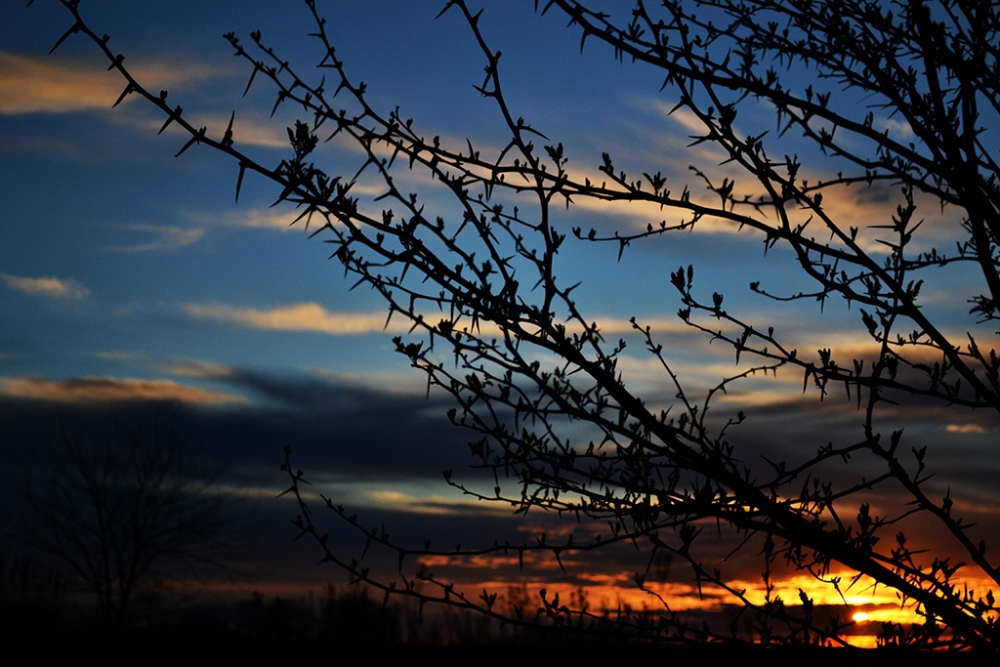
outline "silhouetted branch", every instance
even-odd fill
[[[636,168],[632,177],[605,152],[598,182],[567,168],[566,149],[518,117],[504,97],[499,53],[491,49],[476,14],[464,0],[451,0],[441,10],[462,13],[486,66],[478,91],[493,101],[509,141],[494,155],[424,137],[397,108],[384,115],[369,105],[364,84],[351,80],[311,0],[325,77],[311,85],[252,32],[253,48],[225,36],[251,70],[247,87],[266,80],[275,87],[275,106],[294,105],[309,118],[287,129],[294,157],[267,168],[242,153],[231,126],[216,140],[143,87],[81,17],[76,2],[62,0],[75,18],[69,33],[90,36],[127,82],[121,99],[139,93],[189,135],[177,155],[197,144],[219,150],[238,163],[237,198],[247,169],[280,185],[278,201],[295,205],[305,223],[318,219],[347,275],[383,296],[390,313],[411,323],[411,336],[395,338],[396,350],[456,400],[450,421],[474,432],[473,464],[494,474],[493,494],[468,488],[445,474],[448,483],[475,498],[611,526],[613,536],[563,544],[505,545],[438,551],[404,548],[377,531],[366,531],[341,507],[327,506],[400,559],[399,584],[337,554],[317,528],[286,454],[285,468],[301,512],[296,526],[319,543],[325,560],[383,591],[484,613],[507,623],[616,629],[637,637],[725,639],[725,633],[688,628],[663,599],[659,626],[631,616],[608,620],[544,597],[533,622],[496,612],[488,591],[474,599],[428,574],[404,575],[402,564],[412,556],[467,557],[543,551],[554,558],[632,541],[686,560],[699,584],[719,586],[757,615],[760,641],[843,641],[841,621],[818,629],[804,592],[797,613],[773,594],[772,563],[779,559],[842,592],[834,563],[897,591],[928,623],[908,634],[888,626],[883,641],[996,651],[998,607],[992,595],[960,589],[952,552],[923,561],[899,531],[892,547],[883,533],[906,519],[946,529],[957,552],[982,576],[1000,585],[1000,572],[953,511],[953,500],[928,496],[924,448],[900,448],[903,432],[880,433],[885,407],[915,398],[944,406],[1000,411],[1000,360],[971,320],[958,328],[925,310],[923,295],[942,267],[961,265],[978,270],[967,299],[979,324],[1000,318],[1000,170],[991,153],[990,125],[1000,111],[1000,15],[994,5],[953,0],[901,4],[777,1],[665,2],[654,11],[640,0],[625,23],[571,0],[551,0],[542,11],[562,11],[582,37],[663,74],[664,88],[704,129],[692,142],[721,148],[728,167],[748,176],[749,187],[707,168],[691,167],[699,192]],[[557,257],[567,238],[554,212],[586,200],[657,205],[681,221],[604,234],[572,229],[578,240],[617,244],[621,261],[628,246],[668,232],[701,228],[709,220],[760,235],[767,250],[780,245],[791,252],[804,286],[786,295],[752,281],[749,290],[778,302],[840,299],[857,308],[872,350],[870,359],[837,360],[829,348],[802,355],[780,334],[724,307],[726,295],[699,296],[691,265],[672,273],[683,323],[753,362],[696,398],[684,389],[653,329],[633,319],[635,332],[677,393],[671,409],[652,410],[623,378],[617,365],[628,341],[608,341],[556,276]],[[861,435],[848,445],[821,445],[791,461],[766,459],[763,472],[742,461],[733,428],[746,419],[742,409],[719,426],[706,417],[713,400],[741,380],[796,367],[822,398],[840,384],[862,415]],[[695,555],[703,525],[730,529],[745,544],[763,542],[765,602],[758,605]],[[897,209],[863,231],[841,221],[829,203],[850,187],[888,187],[898,187]],[[936,248],[916,215],[920,197],[961,212],[955,255]],[[421,172],[446,189],[459,213],[432,214],[417,193],[402,192],[393,175],[403,168]],[[323,139],[350,140],[362,155],[355,169],[333,176],[312,161]],[[807,181],[798,156],[771,157],[791,129],[813,143],[828,180]],[[833,95],[845,90],[907,124],[914,140],[898,140],[867,111]],[[747,135],[737,120],[739,110],[756,103],[777,120],[777,136]],[[352,191],[362,177],[380,182],[380,216],[366,211]],[[903,491],[905,502],[877,510],[861,499],[870,489]],[[834,481],[824,463],[866,456],[853,477]],[[582,437],[565,428],[571,421],[590,429]],[[917,237],[929,248],[911,251]]]

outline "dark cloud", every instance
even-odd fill
[[[187,440],[206,454],[242,471],[275,471],[283,458],[283,445],[290,443],[301,466],[318,473],[335,471],[358,479],[417,478],[440,478],[442,469],[459,467],[468,460],[467,435],[450,424],[445,417],[446,405],[439,399],[386,393],[352,386],[311,375],[286,373],[274,374],[239,369],[217,382],[228,391],[236,390],[254,399],[253,404],[203,406],[191,403],[150,400],[74,403],[0,395],[0,444],[6,448],[19,447],[30,448],[40,440],[57,437],[60,421],[70,428],[105,429],[117,419],[139,423],[167,410],[181,426]]]
[[[253,405],[205,405],[157,400],[66,402],[0,395],[0,516],[17,510],[26,466],[38,463],[36,454],[61,437],[61,429],[98,438],[111,437],[117,424],[128,424],[130,428],[154,428],[165,423],[176,429],[185,443],[204,455],[210,464],[226,471],[221,481],[239,489],[263,491],[241,501],[253,518],[255,570],[263,577],[287,580],[303,577],[337,578],[343,576],[328,568],[317,574],[311,566],[320,557],[316,548],[289,547],[296,532],[291,522],[298,510],[286,500],[274,500],[289,480],[280,469],[286,443],[292,446],[295,466],[304,469],[308,478],[392,484],[409,480],[432,480],[446,489],[440,472],[446,468],[460,470],[469,460],[466,433],[447,422],[443,400],[375,391],[304,374],[271,374],[239,368],[215,384],[220,390],[237,391],[256,399]],[[398,537],[411,545],[423,544],[425,536],[441,543],[466,540],[470,543],[490,544],[502,533],[516,539],[517,531],[510,528],[513,516],[483,515],[470,506],[453,511],[444,501],[427,500],[399,510],[364,508],[358,510],[364,524],[399,526]],[[344,522],[324,515],[326,528],[336,535],[346,557],[359,556],[358,533]]]

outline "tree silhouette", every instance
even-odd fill
[[[18,542],[63,566],[68,581],[96,598],[103,620],[108,626],[119,626],[128,623],[130,608],[137,595],[186,578],[202,578],[210,569],[233,575],[241,529],[240,521],[225,497],[210,488],[219,475],[201,464],[192,450],[185,445],[176,420],[169,413],[118,415],[109,429],[98,424],[75,429],[60,420],[60,439],[41,448],[41,455],[25,467],[25,510],[14,518],[11,535]]]
[[[474,465],[494,473],[495,490],[469,489],[446,471],[447,483],[485,501],[564,514],[611,528],[610,534],[569,541],[440,551],[396,545],[384,532],[357,528],[399,555],[402,581],[389,581],[339,554],[317,527],[300,493],[303,475],[285,462],[302,509],[300,528],[318,539],[327,559],[386,592],[475,609],[514,621],[494,608],[495,596],[467,597],[444,580],[403,574],[403,563],[419,554],[473,556],[542,550],[555,556],[631,541],[690,564],[699,585],[722,587],[759,615],[763,641],[842,641],[840,622],[817,628],[807,596],[794,608],[771,594],[771,564],[782,562],[842,589],[831,568],[844,567],[894,590],[927,621],[908,630],[886,624],[881,641],[997,650],[997,605],[991,592],[957,586],[957,569],[998,584],[1000,572],[951,499],[927,483],[926,447],[908,447],[902,429],[886,430],[888,409],[899,404],[947,406],[949,410],[1000,410],[1000,359],[992,347],[1000,314],[1000,191],[993,133],[1000,106],[999,13],[994,3],[957,1],[884,3],[795,1],[638,2],[624,21],[570,0],[551,0],[540,10],[563,12],[584,46],[604,42],[616,57],[659,72],[677,111],[692,116],[702,129],[692,142],[721,149],[744,180],[739,184],[714,165],[693,166],[694,184],[678,183],[604,154],[598,181],[570,168],[564,147],[521,118],[504,97],[499,57],[465,0],[450,0],[441,11],[462,13],[486,64],[479,92],[494,102],[508,142],[496,155],[427,138],[397,110],[377,111],[338,57],[314,2],[307,0],[323,50],[323,82],[309,82],[252,32],[250,45],[226,35],[254,81],[268,80],[276,89],[275,106],[294,103],[307,116],[287,131],[295,155],[269,168],[241,151],[231,128],[215,138],[134,78],[105,40],[85,25],[74,0],[62,0],[76,20],[68,32],[88,35],[127,82],[121,96],[142,95],[191,136],[177,155],[198,143],[230,156],[238,166],[236,197],[249,170],[281,185],[279,200],[299,207],[302,221],[320,221],[345,271],[384,297],[391,314],[412,322],[411,336],[395,338],[397,350],[457,401],[450,420],[474,432]],[[754,280],[749,291],[775,301],[840,300],[853,307],[870,348],[856,359],[836,359],[828,347],[808,355],[749,313],[726,309],[723,293],[701,294],[691,265],[672,272],[682,322],[754,363],[697,399],[686,391],[655,328],[633,318],[634,332],[678,395],[670,409],[653,409],[623,380],[617,365],[627,340],[608,340],[556,274],[567,239],[617,245],[621,262],[642,239],[724,223],[789,251],[801,274],[801,288],[785,294]],[[788,460],[761,459],[741,447],[742,410],[722,420],[707,417],[713,399],[744,378],[780,371],[801,373],[822,398],[843,385],[859,411],[860,430],[851,442],[823,442]],[[767,599],[758,603],[698,555],[704,526],[730,529],[745,544],[761,545]],[[656,206],[670,219],[641,231],[563,229],[558,211],[587,200]],[[962,270],[970,311],[966,323],[936,320],[924,296],[949,268]],[[869,228],[850,225],[832,204],[853,187],[896,197],[894,214],[872,208]],[[321,137],[346,137],[363,155],[354,172],[329,174],[313,160]],[[665,602],[657,620],[623,616],[612,621],[621,631],[661,638],[683,637],[690,630]],[[397,185],[396,173],[407,169],[423,173],[447,191],[455,208],[437,213]],[[950,541],[946,553],[923,554],[897,526],[905,520],[919,532],[943,529]],[[598,615],[541,596],[539,619],[603,622]],[[361,175],[382,181],[381,215],[371,215],[353,189]],[[952,226],[937,236],[922,228],[918,209],[951,211]],[[809,165],[783,151],[783,141],[800,134],[816,148]],[[738,112],[767,109],[772,129],[747,133]],[[873,488],[906,496],[901,503],[874,508],[864,498]],[[851,459],[854,477],[830,473],[830,463]],[[724,638],[728,632],[704,628],[698,636]],[[336,513],[356,524],[344,509],[327,502]],[[886,118],[905,128],[891,133]]]

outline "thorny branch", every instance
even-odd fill
[[[225,36],[252,70],[247,89],[261,76],[276,88],[275,106],[293,104],[309,118],[287,131],[295,155],[270,169],[240,151],[231,127],[215,140],[131,76],[119,55],[81,19],[78,0],[61,0],[76,20],[69,31],[92,38],[127,84],[120,98],[140,94],[190,137],[178,155],[196,143],[221,151],[238,163],[237,199],[247,170],[274,181],[307,222],[318,218],[346,272],[384,297],[390,312],[412,322],[411,337],[395,339],[397,350],[457,401],[450,420],[478,434],[471,446],[476,466],[494,473],[493,495],[468,488],[445,473],[447,483],[479,499],[610,524],[613,535],[575,542],[457,549],[450,558],[542,550],[554,557],[628,541],[671,553],[690,563],[698,583],[719,586],[760,615],[762,641],[842,641],[843,624],[815,628],[806,595],[799,615],[772,596],[771,563],[778,558],[842,590],[830,569],[840,565],[895,590],[928,621],[908,633],[887,625],[881,641],[993,650],[998,646],[996,600],[955,585],[959,563],[944,555],[927,566],[901,531],[887,548],[880,535],[909,516],[945,527],[970,568],[999,585],[1000,572],[952,510],[953,499],[934,500],[926,490],[925,446],[904,459],[902,430],[885,437],[878,429],[880,410],[889,403],[915,399],[1000,412],[1000,358],[968,329],[960,339],[921,308],[921,292],[942,266],[973,266],[982,282],[968,298],[978,323],[1000,321],[1000,188],[990,129],[1000,113],[1000,12],[990,3],[949,0],[933,3],[667,1],[655,9],[639,0],[626,23],[571,0],[551,0],[541,11],[562,11],[582,40],[610,44],[616,56],[663,72],[663,88],[705,128],[693,143],[714,145],[755,184],[742,195],[735,181],[692,166],[708,197],[685,187],[677,194],[660,173],[631,177],[604,153],[599,183],[568,169],[565,149],[534,128],[509,107],[501,86],[500,53],[489,48],[479,17],[463,0],[449,0],[441,12],[461,12],[481,51],[486,73],[477,90],[495,103],[510,140],[495,156],[425,138],[397,108],[385,115],[368,105],[365,86],[350,79],[312,0],[307,0],[324,54],[319,66],[330,79],[311,85],[252,32],[252,47]],[[723,380],[699,402],[685,391],[653,329],[633,319],[636,334],[678,392],[674,408],[655,412],[623,381],[617,365],[627,341],[608,342],[556,277],[557,256],[567,240],[554,211],[587,199],[658,205],[679,218],[639,232],[572,229],[577,240],[618,243],[620,261],[629,245],[673,231],[698,228],[710,220],[761,235],[766,251],[780,244],[791,250],[808,287],[784,296],[752,282],[749,290],[777,301],[840,299],[859,306],[861,323],[875,347],[874,358],[839,363],[828,348],[802,355],[775,332],[723,307],[725,295],[698,296],[691,265],[672,274],[683,322],[758,363]],[[848,445],[827,444],[799,461],[770,461],[763,471],[743,463],[731,430],[746,418],[742,411],[719,427],[706,418],[712,398],[745,377],[795,368],[826,397],[830,386],[842,384],[864,415],[862,436]],[[319,542],[325,558],[384,592],[471,609],[499,618],[488,592],[473,600],[443,581],[428,577],[432,592],[421,591],[402,569],[407,558],[446,552],[407,549],[360,525],[328,500],[328,507],[399,558],[402,587],[337,554],[316,527],[286,453],[286,466],[301,510],[298,527]],[[697,556],[698,536],[706,522],[731,528],[745,544],[764,536],[766,604],[757,605]],[[866,230],[845,226],[825,204],[852,187],[892,187],[901,194],[895,214]],[[923,222],[915,214],[926,199],[961,216],[956,255],[936,248],[910,252]],[[803,134],[839,172],[826,180],[806,181],[798,156],[770,156],[790,129]],[[400,191],[393,174],[401,168],[423,172],[449,191],[454,208],[432,216],[417,194]],[[331,176],[310,160],[320,143],[340,136],[360,147],[364,157],[353,174]],[[617,618],[618,628],[638,636],[680,638],[690,631],[660,597],[666,612],[657,625],[638,618]],[[880,471],[839,485],[823,478],[822,463],[862,454],[880,462]],[[740,107],[755,103],[769,109],[776,119],[777,136],[746,135],[736,121]],[[911,502],[882,517],[855,499],[862,491],[888,487],[905,490]],[[607,619],[543,599],[538,615],[601,625]],[[381,214],[370,213],[351,192],[361,178],[381,182]],[[879,127],[875,112],[899,117],[912,134],[912,142]],[[583,443],[561,434],[570,421],[588,425],[592,439]],[[845,90],[870,101],[867,113],[833,95]],[[787,632],[774,634],[773,619],[787,623]],[[807,72],[812,83],[803,87],[794,72]],[[699,638],[725,638],[702,627]],[[656,595],[637,573],[636,585]]]

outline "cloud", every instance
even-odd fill
[[[260,118],[253,116],[248,119],[246,113],[242,116],[238,113],[233,117],[233,140],[237,147],[253,145],[268,148],[285,149],[291,151],[285,125],[277,121],[272,121],[266,117]],[[206,127],[208,136],[221,138],[229,126],[231,114],[186,114],[185,118],[193,127]],[[165,117],[157,111],[157,115],[152,115],[132,118],[131,121],[144,128],[158,132],[162,128]],[[186,134],[186,130],[181,129],[179,125],[171,124],[167,129],[168,133]],[[109,104],[113,103],[120,91],[117,91]]]
[[[128,363],[139,363],[144,362],[147,358],[145,354],[138,352],[112,351],[101,351],[93,353],[93,357],[104,360]]]
[[[206,229],[146,224],[132,224],[125,227],[130,230],[141,233],[146,233],[154,235],[153,241],[138,244],[112,247],[110,250],[129,253],[176,249],[197,243],[204,237]]]
[[[208,405],[250,403],[249,399],[238,395],[206,390],[178,384],[173,381],[107,378],[72,378],[58,381],[35,377],[0,378],[0,394],[10,397],[62,403],[109,403],[133,401],[172,401]]]
[[[117,73],[109,73],[102,68],[67,61],[38,59],[0,51],[0,114],[11,115],[38,113],[70,113],[112,107],[126,85]],[[182,86],[219,76],[227,70],[202,64],[158,61],[139,62],[130,67],[130,71],[139,82],[155,82],[158,88]]]
[[[411,369],[401,370],[377,370],[370,368],[361,373],[349,373],[318,367],[307,369],[313,374],[329,382],[346,387],[361,388],[382,392],[387,395],[412,396],[425,396],[427,392],[427,377],[423,373],[415,372]],[[432,388],[432,395],[436,391]]]
[[[300,211],[290,211],[284,212],[271,208],[264,209],[254,209],[243,211],[227,211],[221,215],[196,212],[186,213],[188,218],[200,224],[216,224],[221,223],[228,226],[255,229],[268,229],[280,231],[292,231],[305,228],[305,219],[300,220],[297,224],[293,225],[300,215]],[[323,222],[321,216],[314,216],[314,222],[318,221]]]
[[[875,118],[872,124],[877,128],[883,130],[888,130],[889,134],[895,139],[900,140],[910,140],[915,136],[912,128],[908,122],[889,118]]]
[[[705,136],[708,132],[706,126],[694,112],[687,108],[682,107],[676,108],[659,100],[651,100],[655,107],[667,117],[674,121],[690,133],[690,138]]]
[[[229,212],[223,216],[223,222],[228,225],[258,229],[274,229],[284,231],[292,231],[294,223],[299,220],[299,211],[279,212],[269,209],[254,209],[244,213],[236,212]],[[304,219],[300,221],[299,228],[304,228],[305,224]]]
[[[707,130],[701,120],[688,108],[677,108],[657,98],[640,98],[635,105],[641,110],[650,109],[670,121],[678,131],[665,133],[661,128],[641,127],[642,147],[622,146],[620,153],[634,155],[632,167],[622,164],[634,179],[640,177],[634,159],[641,156],[651,171],[662,168],[668,187],[678,195],[685,184],[691,187],[690,200],[716,209],[720,202],[717,195],[705,189],[705,184],[683,165],[696,164],[716,183],[730,177],[736,184],[732,193],[738,197],[748,195],[752,201],[766,194],[757,181],[743,169],[714,141],[691,145],[693,137],[705,136]],[[897,186],[877,181],[869,186],[831,186],[824,188],[823,211],[845,235],[852,227],[858,229],[855,241],[865,252],[874,255],[888,255],[892,250],[884,241],[899,242],[883,225],[891,225],[897,206],[904,203]],[[926,194],[916,193],[917,213],[914,221],[925,219],[919,233],[913,235],[908,249],[912,252],[925,252],[964,236],[959,218],[940,208],[941,200]],[[578,197],[577,206],[642,228],[651,223],[655,229],[664,218],[668,226],[679,222],[683,210],[672,211],[644,202],[603,201]],[[830,232],[812,210],[787,204],[785,212],[792,227],[812,221],[803,234],[844,249],[847,244],[838,238],[830,238]],[[804,159],[797,178],[811,184],[836,182],[840,178],[832,166],[814,157]],[[709,216],[701,220],[693,230],[704,233],[739,233],[744,227],[734,222]],[[902,141],[912,136],[912,130],[905,122],[892,119],[875,119],[875,125]],[[756,213],[744,206],[735,210],[772,227],[780,225],[773,210],[763,209]],[[764,144],[780,160],[780,139],[771,137]],[[607,175],[584,174],[594,182],[607,181]],[[737,128],[737,134],[759,134],[758,129]],[[663,163],[663,155],[685,157]],[[573,180],[581,180],[576,173]]]
[[[950,433],[969,434],[969,433],[976,434],[986,433],[986,429],[980,425],[971,423],[967,423],[963,424],[948,424],[946,427],[946,431]]]
[[[643,328],[648,327],[656,334],[686,334],[691,332],[692,328],[677,318],[666,319],[653,317],[647,318],[636,316],[636,324]],[[637,330],[629,318],[598,317],[594,320],[601,334],[605,336],[636,334]]]
[[[122,88],[119,78],[95,68],[76,64],[43,61],[4,52],[0,52],[0,114],[61,113],[111,107]]]
[[[192,359],[181,359],[165,365],[161,366],[161,370],[170,374],[190,377],[212,379],[218,379],[230,377],[234,372],[232,368],[223,364],[207,361]]]
[[[291,150],[285,126],[281,123],[265,117],[261,118],[256,116],[251,111],[251,118],[245,113],[233,115],[233,140],[235,145],[240,146],[252,145],[273,148]],[[196,127],[208,127],[210,132],[220,136],[224,134],[229,124],[231,116],[227,114],[220,115],[193,115],[187,119]],[[159,130],[162,125],[162,120],[157,118],[149,121],[149,127]]]
[[[393,482],[393,488],[370,488],[372,484],[367,484],[359,499],[363,504],[406,514],[420,514],[440,516],[468,515],[481,518],[488,514],[499,514],[504,517],[510,513],[508,506],[485,505],[473,499],[458,499],[448,498],[436,493],[418,495],[399,490],[400,482]],[[446,488],[443,483],[435,480],[435,486]]]
[[[405,334],[411,332],[412,322],[401,316],[394,316],[386,326],[387,315],[384,311],[365,313],[333,313],[313,301],[268,309],[230,306],[226,304],[188,304],[183,307],[185,312],[192,317],[217,321],[262,330],[289,331],[308,331],[336,335],[357,335],[371,333]],[[627,318],[599,317],[595,321],[603,336],[615,336],[635,334],[635,329]],[[642,326],[650,325],[660,333],[688,333],[691,329],[682,323],[662,319],[651,319],[641,321]],[[489,322],[481,322],[477,332],[482,338],[500,334],[500,328]],[[566,329],[571,332],[579,332],[583,329],[573,321]],[[469,325],[463,319],[456,330],[466,330]],[[437,320],[429,317],[428,322]]]
[[[386,313],[332,313],[313,301],[269,309],[243,308],[222,304],[189,304],[184,307],[185,312],[193,318],[212,320],[260,330],[317,332],[332,335],[357,335],[377,332],[396,333],[407,333],[412,325],[401,318],[395,318],[386,326]]]
[[[442,469],[456,468],[458,475],[470,460],[466,433],[452,426],[444,415],[450,403],[434,396],[392,393],[338,383],[314,373],[257,371],[198,360],[177,360],[173,368],[178,378],[150,380],[103,376],[54,379],[38,376],[0,376],[0,451],[24,437],[34,438],[36,429],[51,429],[63,414],[71,421],[85,423],[128,412],[140,419],[167,404],[182,418],[192,443],[220,460],[239,462],[232,474],[255,484],[281,484],[275,473],[283,443],[292,443],[298,460],[310,469],[310,481],[319,486],[326,477],[335,476],[338,484],[321,486],[333,492],[347,480],[353,489],[367,480],[420,480],[409,493],[427,500],[426,480],[439,489]],[[481,478],[479,471],[466,471],[462,479]]]
[[[23,277],[0,273],[0,279],[10,289],[31,294],[40,294],[46,296],[60,298],[83,298],[90,295],[90,290],[74,281],[61,279],[54,277]]]
[[[215,213],[189,212],[185,215],[191,220],[202,225],[210,225],[221,224],[234,227],[283,231],[314,231],[326,224],[327,220],[321,213],[303,216],[304,209],[282,210],[268,207],[245,210],[228,211],[222,214]],[[384,193],[384,188],[355,184],[351,189],[351,194],[360,195],[377,196]],[[334,225],[340,224],[331,217]]]

